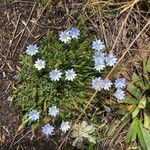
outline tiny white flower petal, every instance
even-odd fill
[[[63,43],[68,43],[71,39],[69,31],[63,31],[65,32],[61,32],[59,36],[60,41],[65,42]]]
[[[54,117],[56,117],[59,113],[59,108],[55,107],[57,106],[51,106],[53,107],[49,107],[48,114]]]
[[[96,90],[100,90],[99,91],[103,88],[101,83],[102,81],[103,80],[99,77],[100,78],[96,78],[92,80],[92,88]]]
[[[69,31],[69,33],[72,39],[76,38],[77,39],[80,35],[80,30],[76,28],[72,27]]]
[[[69,122],[65,122],[63,121],[60,127],[60,129],[64,132],[68,131],[70,128]]]
[[[39,113],[36,109],[34,109],[28,113],[28,116],[31,121],[35,121],[39,119],[40,115],[40,111]]]
[[[124,88],[126,86],[126,82],[125,78],[117,78],[114,83],[116,88]]]
[[[62,75],[62,73],[56,68],[50,72],[49,75],[50,79],[53,81],[59,81]]]
[[[94,68],[95,70],[100,72],[100,71],[104,70],[106,66],[104,61],[98,60],[94,62],[96,63],[93,65],[95,65]]]
[[[99,51],[104,50],[105,46],[103,42],[100,40],[95,40],[94,42],[93,40],[92,47],[93,49]]]
[[[36,60],[34,65],[37,70],[41,70],[41,69],[45,68],[45,61],[41,60],[42,59],[38,59]]]
[[[114,94],[114,95],[118,101],[122,101],[124,99],[125,95],[125,91],[124,91],[121,89],[117,89],[115,93]]]
[[[109,79],[105,79],[104,81],[103,79],[103,89],[105,90],[109,90],[111,87],[112,83]]]
[[[39,51],[39,49],[36,44],[30,44],[27,46],[26,53],[31,56],[36,55]]]
[[[54,131],[54,127],[48,123],[49,124],[44,125],[42,128],[42,133],[46,135],[47,136],[52,135],[53,131]]]
[[[72,81],[75,79],[76,75],[75,71],[72,69],[71,70],[67,70],[65,73],[65,77],[67,79],[65,80]]]
[[[117,59],[115,55],[111,54],[107,54],[109,55],[106,57],[106,64],[107,66],[111,66],[111,67],[115,65],[117,63]]]

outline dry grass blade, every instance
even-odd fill
[[[132,1],[130,4],[130,2],[125,5],[120,7],[121,8],[125,8],[120,12],[122,13],[126,11],[131,8],[134,8],[132,7],[140,1],[141,0],[136,0]]]
[[[123,29],[127,21],[130,14],[132,10],[134,5],[130,8],[130,9],[126,17],[119,30],[119,32],[112,47],[111,51],[113,52],[113,51],[118,40],[120,35],[121,35]]]
[[[22,48],[21,53],[23,51],[25,46],[26,46],[26,42],[27,43],[29,38],[31,34],[34,30],[39,20],[42,16],[45,10],[49,4],[50,4],[51,0],[48,0],[41,13],[37,19],[35,23],[31,29],[30,33],[28,35]]]
[[[17,42],[16,46],[12,54],[12,58],[13,57],[20,42],[24,34],[25,30],[28,25],[34,10],[37,3],[35,2],[32,8],[31,12],[25,25],[24,29],[23,29],[18,41]]]
[[[15,29],[13,33],[12,39],[10,40],[10,44],[6,55],[5,58],[5,62],[1,68],[2,70],[3,68],[4,67],[8,57],[10,53],[11,47],[16,33],[19,23],[21,15],[22,14],[19,14],[17,22]]]

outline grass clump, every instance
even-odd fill
[[[92,78],[97,74],[93,70],[93,63],[92,59],[93,51],[90,46],[91,40],[86,33],[81,38],[70,41],[70,43],[64,44],[52,33],[48,33],[47,38],[38,43],[39,49],[39,53],[35,56],[32,57],[27,55],[22,55],[20,59],[21,61],[21,69],[18,73],[18,86],[14,93],[14,98],[15,96],[16,103],[22,110],[27,112],[35,108],[36,108],[41,112],[45,112],[49,106],[53,105],[57,105],[63,111],[63,115],[70,118],[74,114],[78,115],[79,113],[84,107],[87,102],[87,99],[93,94],[93,90],[91,88],[91,84]],[[62,78],[58,81],[51,81],[49,77],[49,72],[57,67],[62,73]],[[68,69],[73,69],[77,74],[76,78],[72,81],[67,81],[65,78],[65,71]],[[34,63],[38,58],[45,60],[46,67],[39,71],[34,67]]]

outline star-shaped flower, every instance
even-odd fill
[[[112,82],[108,79],[104,79],[103,81],[102,79],[101,86],[102,86],[104,90],[109,90],[111,88]]]
[[[37,70],[41,70],[41,69],[45,68],[45,61],[40,59],[38,59],[36,60],[34,65]]]
[[[96,78],[92,80],[92,88],[96,90],[101,90],[103,88],[101,83],[102,81],[103,80],[99,77],[100,78]]]
[[[95,70],[100,72],[100,71],[104,70],[104,69],[106,66],[104,61],[99,59],[95,61],[94,68]]]
[[[59,81],[61,77],[62,73],[56,68],[50,72],[49,75],[51,80],[54,81]]]
[[[70,32],[68,31],[63,31],[65,32],[61,32],[59,36],[60,41],[64,42],[65,43],[70,42],[71,38],[70,36]]]
[[[105,46],[103,42],[100,40],[95,39],[97,40],[93,41],[92,46],[93,49],[99,51],[104,50]]]
[[[109,66],[114,66],[116,64],[117,60],[116,56],[112,54],[108,54],[108,56],[106,58],[106,65]]]
[[[58,116],[56,115],[59,114],[59,108],[55,107],[57,106],[51,106],[53,107],[49,107],[48,114],[54,117]]]
[[[95,51],[94,56],[93,54],[94,61],[96,61],[100,60],[104,62],[106,59],[107,54],[103,52],[99,51]]]
[[[115,93],[114,94],[114,95],[118,101],[122,101],[124,99],[125,95],[125,91],[124,91],[121,89],[117,89]]]
[[[70,35],[72,39],[76,38],[77,39],[80,35],[80,30],[74,27],[72,27],[69,31]]]
[[[65,77],[67,79],[65,80],[72,81],[75,79],[76,75],[75,71],[72,69],[71,70],[67,70],[65,73]]]
[[[69,122],[64,122],[64,120],[61,124],[60,129],[64,132],[68,131],[70,128]]]
[[[124,88],[126,86],[126,82],[125,78],[117,78],[114,83],[116,88],[120,89],[118,88]]]
[[[31,56],[36,55],[39,51],[39,47],[38,49],[37,44],[30,44],[27,46],[26,53]]]
[[[35,121],[39,119],[40,115],[40,111],[39,113],[36,109],[34,109],[28,113],[28,116],[31,121]]]
[[[42,128],[42,133],[46,135],[47,136],[52,135],[53,131],[54,131],[54,127],[48,123],[49,124],[44,125]]]

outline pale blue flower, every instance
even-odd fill
[[[118,101],[122,101],[124,99],[125,95],[125,91],[124,91],[121,89],[117,89],[115,93],[114,94],[114,95]]]
[[[95,70],[100,72],[100,71],[104,70],[105,66],[106,68],[105,62],[101,59],[99,59],[95,61],[94,68]]]
[[[73,81],[75,79],[76,75],[77,75],[73,69],[69,70],[68,69],[65,73],[65,76],[66,80],[71,81]]]
[[[30,44],[27,46],[26,53],[31,56],[36,55],[39,51],[39,49],[36,44]]]
[[[63,132],[65,132],[69,130],[70,128],[69,122],[66,122],[62,121],[60,128]]]
[[[124,78],[117,78],[114,83],[116,88],[120,89],[118,88],[124,88],[126,85],[126,79]]]
[[[45,68],[45,61],[40,59],[38,59],[36,60],[34,65],[37,70],[41,70],[41,69]]]
[[[100,78],[96,78],[92,80],[92,88],[96,90],[101,90],[103,87],[101,83],[102,83],[102,79],[99,77]]]
[[[28,116],[31,121],[35,121],[39,119],[40,115],[40,111],[39,113],[36,109],[34,109],[28,113]]]
[[[42,128],[42,133],[46,135],[47,136],[52,135],[53,131],[54,131],[54,127],[48,123],[49,124],[44,125]]]
[[[104,90],[109,90],[111,87],[112,83],[109,79],[105,79],[101,81],[101,86],[102,86]]]
[[[54,81],[59,81],[60,77],[61,79],[62,73],[56,68],[50,72],[49,75],[51,80]]]
[[[63,31],[65,32],[61,32],[59,36],[60,41],[64,42],[65,43],[69,42],[71,39],[69,31]]]
[[[117,63],[117,59],[115,55],[111,54],[107,54],[109,55],[106,57],[106,65],[109,66],[113,66]]]
[[[94,61],[99,61],[97,60],[102,61],[104,62],[106,59],[107,54],[100,51],[95,51],[94,56],[93,54]]]
[[[80,35],[80,30],[74,27],[72,27],[69,31],[70,35],[72,39],[76,38],[77,39]]]
[[[54,117],[56,117],[59,113],[59,108],[55,107],[57,106],[51,106],[53,107],[49,107],[48,114]]]
[[[92,46],[93,49],[99,51],[104,50],[105,46],[103,42],[100,40],[95,39],[97,40],[93,41]]]

